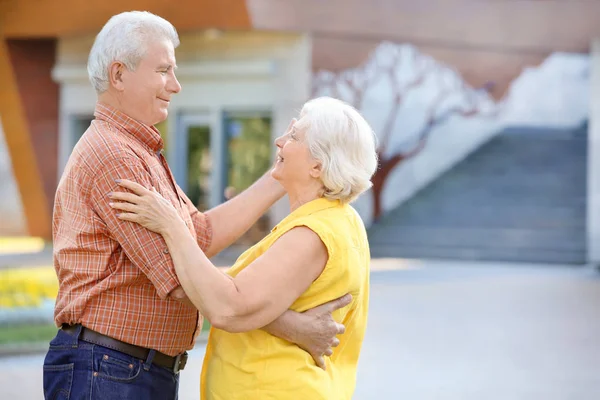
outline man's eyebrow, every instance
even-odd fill
[[[157,68],[160,69],[166,69],[168,70],[172,68],[176,70],[178,67],[177,65],[167,64],[162,64]]]

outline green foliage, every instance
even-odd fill
[[[25,325],[7,325],[0,326],[0,344],[28,343],[49,342],[56,334],[58,329],[52,324],[34,325],[29,324]]]

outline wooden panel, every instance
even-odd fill
[[[53,202],[57,182],[58,148],[59,87],[59,85],[53,81],[50,73],[55,63],[57,39],[39,39],[37,40],[8,40],[7,45],[27,122],[31,140],[39,170],[47,203],[47,213],[52,214]]]
[[[497,99],[503,96],[513,79],[519,75],[524,67],[537,65],[554,51],[587,52],[592,39],[600,34],[600,1],[534,0],[510,1],[434,0],[370,0],[330,0],[326,2],[317,0],[248,0],[248,8],[253,26],[258,29],[309,31],[313,37],[313,69],[339,70],[359,65],[378,44],[385,40],[416,45],[420,50],[457,69],[469,84],[478,87],[489,81],[496,83],[492,94]]]
[[[513,80],[520,75],[525,67],[532,66],[538,66],[549,54],[538,53],[528,54],[512,53],[508,54],[489,51],[474,51],[446,48],[438,48],[422,47],[421,50],[441,62],[448,64],[456,69],[462,76],[464,80],[474,87],[480,87],[489,82],[493,82],[494,85],[491,91],[492,96],[497,100],[504,96]]]
[[[51,238],[51,222],[47,207],[48,206],[29,131],[26,115],[18,88],[16,79],[5,40],[0,40],[0,114],[2,118],[3,128],[8,149],[11,156],[13,171],[19,190],[24,211],[26,216],[29,234],[46,238]]]
[[[494,87],[491,93],[495,99],[499,99],[505,94],[510,84],[522,71],[525,66],[535,66],[541,63],[548,54],[541,54],[499,53],[491,51],[433,47],[429,46],[419,46],[420,51],[431,56],[441,63],[447,64],[456,69],[471,86],[480,87],[488,82],[494,82]],[[324,38],[317,36],[313,38],[313,70],[319,70],[323,69],[334,71],[355,67],[366,61],[370,54],[381,41],[365,40],[347,40]]]
[[[502,52],[531,52],[546,53],[559,50],[566,51],[587,52],[591,38],[600,35],[600,25],[599,21],[600,1],[541,1],[535,0],[507,1],[431,0],[325,0],[248,0],[248,8],[253,26],[258,29],[310,31],[325,36],[349,39],[356,38],[376,40],[387,39],[399,42],[409,42],[420,46],[441,47],[472,48],[480,50]]]
[[[368,57],[370,52],[374,50],[381,41],[368,39],[362,40],[322,37],[318,35],[313,35],[313,56],[312,65],[315,70],[322,69],[337,71],[357,66],[364,62]]]
[[[123,11],[132,10],[146,10],[157,14],[172,22],[179,31],[193,30],[213,27],[227,29],[246,29],[250,27],[247,13],[245,0],[223,0],[219,1],[203,0],[185,0],[175,3],[170,0],[122,0],[118,2],[102,0],[18,0],[9,0],[9,4],[5,6],[7,10],[4,19],[4,25],[3,29],[5,37],[51,37],[95,33],[105,24],[110,17]]]

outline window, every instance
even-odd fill
[[[82,115],[78,116],[72,116],[71,119],[70,130],[69,134],[70,148],[72,150],[84,133],[89,127],[91,122],[95,117],[92,115]]]

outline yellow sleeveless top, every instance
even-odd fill
[[[308,353],[291,343],[260,330],[241,333],[230,333],[214,328],[210,331],[201,377],[201,399],[208,400],[326,399],[330,400],[351,399],[355,386],[358,359],[366,328],[369,294],[369,270],[370,256],[365,228],[358,214],[351,206],[321,198],[302,205],[283,220],[264,239],[241,255],[229,272],[233,277],[262,254],[284,233],[297,226],[307,226],[320,236],[328,251],[329,257],[323,272],[290,308],[295,311],[302,312],[349,293],[354,297],[351,304],[334,312],[333,316],[336,321],[345,324],[346,332],[338,336],[340,343],[331,357],[325,357],[327,371],[318,368]]]

